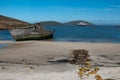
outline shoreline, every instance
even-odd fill
[[[120,42],[107,42],[97,41],[99,42],[95,41],[97,42],[87,41],[57,41],[51,40],[47,39],[49,40],[32,40],[24,41],[20,41],[6,40],[0,40],[0,43],[23,43],[36,42],[49,42],[62,43],[106,43],[104,44],[108,43],[119,44]]]

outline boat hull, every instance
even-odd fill
[[[49,39],[53,38],[54,31],[52,31],[46,34],[36,34],[38,35],[34,34],[30,35],[25,35],[13,36],[13,38],[17,41],[22,41],[35,40],[42,40]]]

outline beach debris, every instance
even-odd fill
[[[99,71],[99,67],[97,66],[93,66],[91,63],[90,55],[89,55],[87,50],[83,49],[79,49],[77,50],[73,50],[72,53],[73,54],[72,58],[70,62],[72,64],[78,65],[79,68],[78,73],[78,74],[80,78],[80,80],[84,80],[82,79],[87,78],[91,75],[95,75],[95,79],[98,80],[103,80],[101,76],[98,74],[96,73]]]
[[[103,79],[106,80],[114,80],[116,79],[109,78],[107,79]]]
[[[27,67],[26,65],[24,69],[34,69],[34,67],[30,66],[27,65]]]
[[[60,56],[58,57],[53,57],[53,58],[48,60],[47,62],[52,63],[69,63],[69,58],[65,56]]]
[[[99,75],[95,75],[96,80],[103,80],[101,76]]]
[[[25,60],[23,58],[22,63],[22,64],[26,64]]]
[[[72,50],[72,59],[70,61],[71,64],[80,65],[84,65],[86,61],[89,61],[91,59],[89,57],[91,56],[89,55],[87,50],[81,49],[77,49],[79,50]]]

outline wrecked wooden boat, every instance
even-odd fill
[[[19,28],[11,29],[10,32],[12,36],[16,41],[20,41],[33,40],[41,40],[53,38],[53,35],[55,30],[52,30],[48,31],[50,30],[46,30],[38,23],[34,24],[36,25],[32,25],[27,27],[23,27]]]

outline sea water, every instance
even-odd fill
[[[9,31],[7,30],[0,30],[0,40],[13,40],[13,39]]]
[[[55,31],[54,36],[52,40],[55,41],[62,41],[77,42],[111,42],[120,43],[120,27],[112,26],[46,26],[44,27],[48,30],[52,30],[55,29]],[[9,31],[7,30],[0,30],[0,40],[14,40],[11,35]]]
[[[54,39],[52,40],[57,41],[65,41],[80,42],[115,42],[119,43],[120,41],[120,27],[114,26],[46,26],[46,29],[51,30],[55,29]]]
[[[4,41],[8,40],[12,40],[13,41],[14,40],[11,35],[9,31],[7,30],[0,30],[0,41],[1,41],[5,40]],[[5,46],[10,46],[10,44],[2,43],[0,43],[0,48],[7,47]]]

